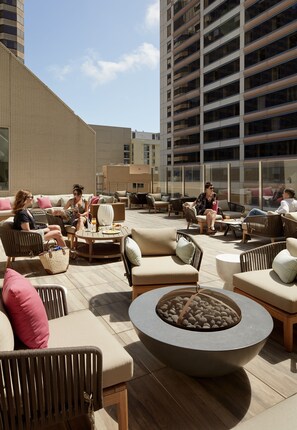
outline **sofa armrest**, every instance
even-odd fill
[[[95,411],[103,407],[102,392],[102,353],[97,347],[70,347],[66,348],[11,351],[0,353],[0,383],[1,417],[4,428],[18,428],[18,422],[30,423],[33,428],[40,428],[46,425],[55,424],[90,412],[90,395],[93,395],[91,400]]]
[[[239,212],[241,214],[243,214],[245,211],[245,206],[238,204],[239,203],[228,202],[229,207],[230,211]]]
[[[268,244],[258,247],[258,248],[247,251],[240,254],[240,258],[241,272],[245,272],[250,271],[267,269],[272,268],[272,263],[276,255],[282,250],[286,248],[286,242],[276,242]]]
[[[48,320],[58,318],[64,316],[68,314],[68,310],[66,298],[66,291],[64,287],[59,285],[52,285],[49,284],[45,285],[34,286],[41,299],[45,308],[47,314]]]

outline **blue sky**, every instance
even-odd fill
[[[126,127],[140,131],[159,132],[159,0],[79,0],[25,0],[25,65],[67,104],[70,108],[86,122],[92,124]]]

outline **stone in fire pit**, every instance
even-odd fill
[[[198,287],[196,291],[183,289],[168,293],[159,300],[156,310],[158,315],[166,322],[182,329],[209,331],[227,329],[239,323],[241,319],[241,310],[231,298],[221,293],[209,289],[205,289]]]

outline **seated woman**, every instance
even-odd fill
[[[266,212],[260,209],[256,208],[250,210],[250,211],[245,218],[245,221],[249,216],[262,215],[266,215],[270,213],[273,214],[284,214],[297,211],[297,201],[295,198],[295,191],[291,188],[285,188],[283,192],[283,200],[281,200],[280,205],[275,211],[270,211]]]
[[[70,217],[70,224],[76,227],[76,230],[82,230],[87,223],[88,218],[89,214],[89,202],[81,196],[84,189],[84,187],[78,184],[73,184],[73,198],[69,199],[64,208],[65,212],[69,210],[71,214]]]
[[[196,207],[196,211],[197,215],[206,215],[206,221],[208,229],[206,234],[215,234],[216,231],[214,226],[216,218],[217,213],[215,209],[216,207],[216,196],[212,182],[205,182],[205,191],[199,195],[197,199],[193,202],[192,206]]]
[[[57,225],[50,225],[45,227],[39,228],[34,219],[32,215],[28,209],[32,202],[33,196],[31,192],[27,190],[19,190],[16,195],[14,204],[13,209],[14,215],[15,213],[13,228],[19,230],[23,230],[27,231],[34,230],[42,230],[44,235],[44,239],[48,241],[52,239],[56,240],[57,244],[62,247],[66,247],[66,244],[61,233],[61,228]]]

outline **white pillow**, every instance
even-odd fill
[[[297,273],[297,257],[295,257],[291,256],[291,255],[287,249],[284,249],[277,254],[273,261],[272,266],[273,269],[277,274],[281,280],[281,281],[285,283],[289,283],[293,282],[296,277]]]
[[[176,254],[183,262],[187,264],[191,264],[195,251],[195,247],[193,243],[188,241],[184,237],[180,237],[177,243],[176,250]]]
[[[141,251],[138,245],[132,238],[128,237],[127,236],[125,243],[125,251],[129,260],[133,265],[140,266],[141,264],[141,258],[142,256]]]

